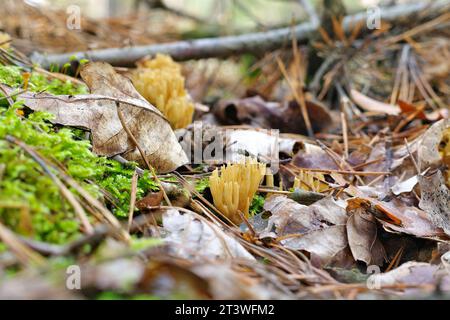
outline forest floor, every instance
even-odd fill
[[[32,51],[68,54],[93,47],[104,48],[131,40],[132,44],[149,45],[181,39],[176,33],[162,40],[164,33],[136,35],[127,20],[83,21],[89,30],[70,35],[54,21],[58,42],[38,28],[27,30],[28,38],[17,34],[16,19],[6,19],[0,43],[0,299],[331,299],[450,298],[450,51],[449,6],[437,10],[427,9],[382,21],[374,30],[334,15],[304,38],[299,27],[281,45],[269,48],[267,40],[259,53],[246,53],[220,48],[224,41],[221,37],[211,49],[194,42],[195,50],[180,42],[171,47],[153,47],[164,52],[129,63],[133,54],[97,61],[74,56],[61,65],[49,63],[62,57],[49,54],[41,66],[32,61]],[[58,13],[45,13],[24,4],[17,9],[45,25]]]

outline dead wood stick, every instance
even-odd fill
[[[24,245],[42,255],[46,257],[49,256],[65,256],[73,254],[77,254],[79,251],[83,249],[86,244],[89,244],[92,249],[96,248],[111,232],[110,228],[107,225],[102,224],[95,226],[93,234],[84,235],[73,241],[65,245],[58,245],[44,242],[28,238],[16,234],[17,239]]]
[[[31,55],[31,60],[46,69],[53,65],[64,65],[73,55],[78,59],[86,58],[95,61],[104,61],[117,66],[133,66],[136,61],[148,55],[153,55],[157,53],[165,53],[180,61],[184,60],[214,57],[221,57],[248,52],[255,52],[259,53],[273,50],[282,46],[293,34],[298,41],[305,41],[318,30],[318,25],[315,20],[297,25],[293,28],[289,27],[254,33],[232,36],[213,38],[207,38],[188,41],[180,41],[171,43],[121,48],[113,48],[61,54],[44,54],[36,52]],[[381,17],[384,21],[393,22],[399,19],[407,19],[418,14],[422,14],[426,11],[433,14],[445,11],[450,5],[450,0],[438,0],[438,1],[399,5],[381,9]],[[362,12],[344,17],[344,31],[348,32],[359,23],[365,24],[367,17],[367,12]]]

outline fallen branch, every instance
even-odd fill
[[[79,238],[65,245],[60,245],[48,243],[20,236],[17,236],[18,241],[29,248],[44,256],[60,256],[75,255],[79,253],[86,245],[90,246],[92,251],[109,235],[110,231],[108,226],[102,224],[95,227],[93,233],[87,235],[83,235]]]
[[[47,70],[51,65],[62,65],[68,61],[74,56],[78,59],[88,59],[94,61],[104,61],[117,66],[133,66],[136,61],[148,55],[153,55],[157,53],[164,53],[170,55],[176,60],[183,60],[213,57],[221,57],[248,52],[265,52],[278,48],[288,41],[293,34],[298,41],[305,41],[318,30],[319,24],[315,20],[300,24],[293,28],[289,27],[255,33],[215,38],[207,38],[189,41],[182,41],[170,43],[122,48],[114,48],[71,53],[46,55],[36,52],[31,55],[31,59],[34,63],[38,63]],[[404,4],[381,9],[381,17],[384,21],[391,22],[400,19],[409,19],[418,14],[423,14],[425,10],[433,14],[444,12],[450,5],[450,0],[440,0],[427,3]],[[366,12],[362,12],[354,15],[346,16],[343,22],[344,30],[348,32],[359,23],[367,21]]]

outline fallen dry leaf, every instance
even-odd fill
[[[419,207],[427,212],[432,222],[438,227],[443,228],[446,234],[450,236],[450,191],[446,184],[444,176],[442,172],[444,163],[442,156],[439,151],[439,147],[443,138],[444,131],[450,128],[450,119],[443,119],[431,126],[423,135],[419,143],[418,154],[418,163],[419,167],[422,172],[428,169],[433,171],[419,175],[418,179],[421,192],[421,197]]]
[[[230,130],[232,131],[227,131],[226,138],[227,143],[226,156],[227,161],[236,162],[240,160],[244,154],[248,154],[256,156],[261,159],[276,161],[280,152],[286,155],[293,155],[293,153],[298,147],[300,143],[298,140],[280,137],[276,134],[270,133],[270,131],[260,130]]]
[[[418,164],[421,171],[430,168],[434,168],[440,166],[442,163],[442,157],[439,152],[439,144],[441,143],[445,129],[450,128],[450,118],[446,119],[443,119],[433,124],[423,135],[419,142],[418,151]]]
[[[264,129],[219,127],[211,125],[200,125],[197,127],[198,122],[186,129],[180,129],[175,131],[181,145],[187,154],[190,154],[194,161],[202,161],[211,164],[217,164],[231,162],[233,163],[241,161],[243,157],[250,155],[258,158],[262,162],[278,162],[280,154],[291,156],[300,148],[303,146],[300,136],[290,137],[279,136],[278,132]],[[198,159],[200,147],[201,151],[202,159]]]
[[[386,255],[383,246],[378,238],[376,219],[373,216],[368,210],[366,203],[357,198],[348,200],[347,205],[347,212],[349,216],[347,223],[347,236],[350,249],[355,260],[363,261],[368,265],[375,264],[381,266],[383,263]]]
[[[415,295],[419,294],[423,290],[432,291],[435,287],[439,286],[441,290],[448,291],[450,288],[450,276],[447,270],[441,266],[421,262],[409,261],[395,269],[385,273],[371,275],[368,280],[374,289],[381,289],[384,287],[388,286],[392,287],[391,291],[395,290],[395,286],[398,286],[397,292],[402,294]],[[403,288],[404,284],[413,287],[404,289]],[[415,285],[419,288],[414,288]],[[428,285],[428,288],[423,287]]]
[[[138,287],[142,292],[149,292],[157,296],[170,298],[172,292],[176,292],[180,296],[185,296],[192,297],[192,299],[209,299],[213,297],[210,292],[208,281],[204,279],[191,270],[190,266],[178,260],[160,259],[151,259],[144,267],[144,271],[142,277],[139,282]]]
[[[347,247],[347,238],[345,225],[347,220],[347,216],[342,204],[340,204],[330,197],[327,197],[316,202],[309,206],[302,205],[284,196],[280,196],[274,195],[267,199],[264,205],[264,209],[271,212],[272,216],[269,219],[266,233],[271,231],[274,228],[278,237],[284,237],[281,241],[282,245],[288,248],[296,250],[305,250],[316,256],[315,260],[322,264],[326,264],[331,261],[334,257]]]
[[[345,225],[337,225],[322,229],[316,230],[308,233],[301,237],[290,238],[282,241],[283,246],[295,250],[304,250],[311,253],[311,260],[317,265],[327,265],[347,248],[348,244]]]
[[[419,176],[419,183],[421,190],[421,198],[418,206],[427,213],[435,226],[440,227],[444,230],[446,234],[450,236],[450,191],[445,182],[443,175],[439,169],[434,173],[427,176]]]
[[[411,104],[407,102],[402,100],[398,100],[398,104],[400,108],[402,113],[408,114],[417,113],[416,118],[424,120],[433,121],[437,121],[441,119],[446,118],[449,116],[449,110],[447,109],[442,109],[436,110],[432,112],[426,113],[423,111],[419,111],[418,108]]]
[[[401,182],[397,182],[391,189],[393,193],[393,194],[398,195],[402,193],[409,192],[411,192],[417,184],[418,182],[418,176],[416,175],[414,176]]]
[[[413,235],[417,237],[430,238],[440,238],[444,235],[441,230],[433,225],[429,218],[429,215],[425,212],[415,207],[405,205],[399,200],[395,199],[389,202],[375,200],[371,199],[370,201],[378,214],[376,215],[383,224],[385,228],[395,231]]]
[[[182,213],[175,209],[169,209],[162,213],[163,229],[167,233],[164,238],[165,242],[170,244],[171,251],[178,257],[190,259],[204,258],[215,259],[222,259],[239,258],[243,259],[254,260],[254,257],[234,238],[223,231],[211,222],[198,218],[199,216],[192,212],[184,212]]]
[[[43,93],[28,93],[20,94],[17,98],[25,100],[25,104],[31,109],[37,111],[45,111],[55,115],[53,122],[64,125],[81,127],[91,129],[92,135],[93,153],[110,157],[121,153],[126,159],[143,163],[141,155],[123,127],[118,115],[118,111],[122,112],[127,126],[143,150],[150,164],[159,172],[169,172],[184,164],[188,163],[188,159],[179,144],[168,122],[160,112],[139,95],[132,85],[129,79],[115,72],[109,64],[100,62],[94,62],[84,65],[81,74],[93,95],[63,96],[54,96]]]
[[[302,148],[298,150],[293,159],[292,162],[294,165],[300,168],[318,168],[327,170],[335,170],[339,169],[335,161],[330,156],[327,152],[320,147],[309,143],[304,143]]]
[[[276,102],[269,102],[264,100],[258,95],[253,97],[236,100],[225,100],[218,103],[213,110],[214,114],[222,124],[229,125],[236,125],[245,124],[260,128],[271,129],[278,129],[283,132],[306,134],[306,129],[303,118],[298,104],[294,101],[283,104]],[[319,132],[332,124],[332,118],[327,108],[318,102],[307,100],[306,105],[309,117],[314,131]]]
[[[0,280],[1,284],[0,289],[0,299],[5,300],[35,300],[56,299],[54,300],[62,299],[66,300],[81,299],[83,298],[76,292],[69,290],[65,287],[55,284],[55,281],[43,278],[41,274],[26,272],[26,271],[16,275],[14,278],[8,277],[2,277]]]
[[[264,210],[271,212],[272,216],[269,218],[268,227],[270,229],[275,228],[276,233],[280,236],[297,233],[304,234],[314,230],[328,227],[330,225],[345,225],[347,218],[345,209],[329,196],[316,202],[309,206],[302,205],[291,199],[284,196],[274,195],[265,200],[264,206]]]
[[[138,201],[136,203],[136,208],[137,208],[142,211],[142,210],[149,209],[153,207],[158,206],[160,205],[163,199],[163,193],[161,190],[157,192],[151,192],[144,197]]]
[[[82,269],[81,273],[86,275],[82,279],[82,286],[85,288],[94,287],[103,290],[117,290],[126,291],[127,288],[138,283],[142,277],[144,272],[144,265],[139,259],[135,258],[131,259],[125,258],[120,258],[108,261],[107,261],[95,266],[86,266]]]
[[[242,299],[246,300],[251,299],[285,299],[288,297],[267,284],[260,283],[260,281],[256,281],[244,273],[239,273],[234,270],[233,269],[231,264],[226,262],[217,262],[207,264],[203,263],[197,265],[192,268],[192,271],[202,278],[207,280],[209,284],[209,290],[214,298],[215,299],[225,300],[230,299]]]

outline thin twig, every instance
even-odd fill
[[[344,112],[341,112],[341,119],[343,136],[344,146],[344,153],[345,159],[348,159],[349,157],[349,151],[348,134],[348,130],[347,121]]]
[[[310,120],[303,92],[303,88],[299,88],[299,90],[296,89],[289,76],[284,65],[281,60],[277,56],[277,62],[279,67],[289,86],[295,99],[299,106],[302,114],[309,137],[314,137],[314,134]]]
[[[126,132],[129,137],[133,142],[137,148],[140,153],[142,158],[148,169],[149,169],[158,185],[159,185],[160,189],[163,193],[164,198],[168,205],[171,206],[171,203],[167,195],[167,194],[161,184],[161,182],[158,177],[153,166],[150,165],[144,151],[136,139],[131,131],[126,124],[125,118],[124,117],[120,109],[120,104],[116,101],[116,105],[118,117],[121,123],[123,128]]]
[[[419,166],[410,149],[408,142],[406,138],[404,138],[404,142],[406,146],[406,148],[414,166],[418,175],[422,174]]]
[[[30,263],[42,266],[45,265],[45,261],[43,257],[39,254],[22,243],[15,234],[0,222],[0,238],[15,254],[18,260],[25,265]]]
[[[129,233],[130,232],[131,222],[132,224],[134,212],[136,199],[137,190],[138,176],[138,175],[135,169],[131,181],[131,188],[130,203],[129,208],[128,227],[127,229]]]

